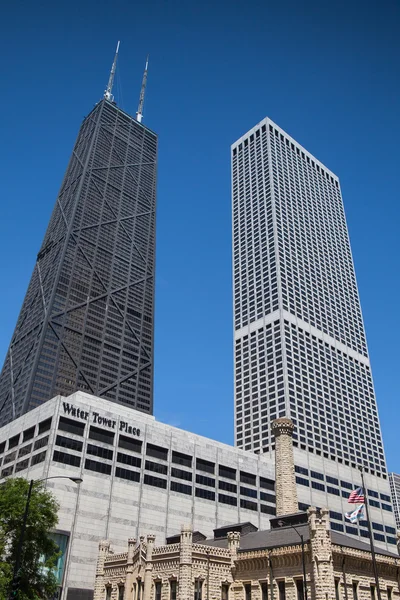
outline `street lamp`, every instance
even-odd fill
[[[53,476],[37,480],[31,480],[30,483],[25,508],[22,526],[18,543],[14,568],[12,584],[11,585],[10,600],[16,598],[19,587],[19,582],[18,575],[20,568],[22,554],[22,550],[26,529],[27,519],[29,512],[30,501],[32,492],[33,484],[42,482],[57,478],[68,479],[77,484],[82,483],[83,479],[79,477],[61,476]]]
[[[308,600],[307,588],[306,579],[305,556],[304,543],[304,538],[302,534],[300,534],[296,527],[290,523],[287,523],[283,520],[279,520],[281,521],[278,521],[279,526],[283,526],[288,525],[294,529],[299,536],[301,540],[302,560],[303,580],[304,596],[304,600]]]

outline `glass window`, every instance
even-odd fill
[[[251,600],[251,584],[245,584],[244,588],[245,590],[245,600]]]
[[[304,589],[303,580],[301,579],[297,579],[296,581],[297,599],[298,600],[304,600]]]
[[[79,467],[80,465],[81,458],[77,456],[69,454],[65,452],[54,450],[53,457],[53,461],[58,462],[72,466]]]
[[[32,427],[28,429],[23,432],[23,442],[24,442],[28,441],[34,437],[35,430],[35,426]]]
[[[172,461],[173,463],[189,467],[190,469],[192,466],[192,457],[188,455],[179,452],[173,451],[172,454]]]
[[[370,585],[370,592],[371,600],[375,600],[375,587],[374,585]]]
[[[262,600],[268,600],[268,582],[267,584],[266,582],[261,584],[262,598]]]
[[[119,447],[133,452],[140,453],[142,452],[142,442],[138,440],[132,439],[126,436],[122,435],[119,436],[118,445]]]
[[[85,462],[85,469],[104,474],[110,475],[111,473],[111,465],[92,460],[90,459],[86,459]]]
[[[178,585],[176,580],[171,580],[170,583],[170,600],[177,600],[177,597]]]
[[[113,445],[114,443],[114,435],[116,435],[112,432],[106,431],[96,427],[92,426],[91,425],[89,432],[89,438],[98,441],[108,444]]]
[[[161,600],[162,584],[160,581],[156,581],[155,584],[155,600]]]
[[[93,455],[104,459],[111,460],[113,459],[113,451],[109,449],[103,448],[92,444],[88,444],[86,450],[87,454]]]
[[[228,600],[229,596],[229,584],[222,584],[221,589],[221,600]]]
[[[13,448],[17,446],[19,442],[20,434],[10,437],[8,447],[9,449]]]
[[[200,458],[196,458],[196,468],[201,471],[209,473],[214,474],[215,470],[215,464],[209,461]]]
[[[151,457],[167,461],[168,459],[168,449],[167,449],[151,444],[147,443],[146,454]]]
[[[77,435],[82,436],[84,435],[85,423],[75,422],[74,420],[61,416],[59,422],[58,429]]]
[[[106,589],[105,600],[111,600],[111,596],[112,590],[111,586],[107,586]]]
[[[39,435],[49,430],[50,430],[51,425],[52,421],[52,419],[51,417],[39,423],[38,435]]]
[[[80,452],[82,451],[83,444],[81,441],[71,438],[59,435],[57,435],[55,443],[55,445],[66,448],[71,449],[75,451]]]
[[[339,579],[335,579],[335,598],[336,600],[340,600],[340,583]]]
[[[236,470],[232,468],[223,465],[219,465],[219,475],[223,477],[235,480],[236,478]]]
[[[358,600],[358,582],[354,581],[352,582],[353,600]]]
[[[279,600],[286,600],[286,593],[285,586],[285,582],[286,581],[282,580],[278,582]]]
[[[199,579],[197,579],[195,580],[194,591],[194,600],[202,600],[203,597],[202,594],[203,581]]]
[[[124,600],[125,592],[125,587],[122,585],[120,585],[118,589],[118,600]]]

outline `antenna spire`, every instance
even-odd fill
[[[136,118],[139,123],[142,123],[145,92],[147,80],[148,67],[149,55],[147,55],[144,73],[143,76],[141,89],[138,108],[136,115]]]
[[[104,93],[104,98],[109,101],[113,103],[114,97],[112,91],[117,61],[120,42],[121,41],[118,41],[114,58],[109,77],[107,88]]]

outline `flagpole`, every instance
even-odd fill
[[[379,579],[377,567],[376,558],[373,540],[373,536],[369,514],[367,489],[365,485],[364,476],[364,471],[362,465],[359,468],[361,472],[362,486],[364,494],[364,502],[367,522],[370,541],[371,551],[373,566],[375,580],[377,592],[378,600],[381,600],[381,596],[379,583]]]

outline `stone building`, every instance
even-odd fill
[[[93,600],[324,600],[380,600],[375,584],[370,546],[364,542],[331,530],[330,525],[329,509],[310,507],[307,512],[287,513],[297,503],[295,491],[293,454],[291,448],[292,425],[288,419],[279,419],[273,424],[277,441],[276,470],[277,516],[270,521],[271,529],[262,532],[250,522],[229,525],[215,529],[213,538],[208,539],[198,531],[193,532],[190,526],[182,527],[180,535],[168,537],[164,546],[155,546],[155,535],[128,540],[128,552],[114,554],[108,541],[100,542]],[[400,599],[400,559],[398,555],[379,548],[376,555],[381,600],[396,600]],[[303,568],[306,574],[306,590],[304,589]]]

